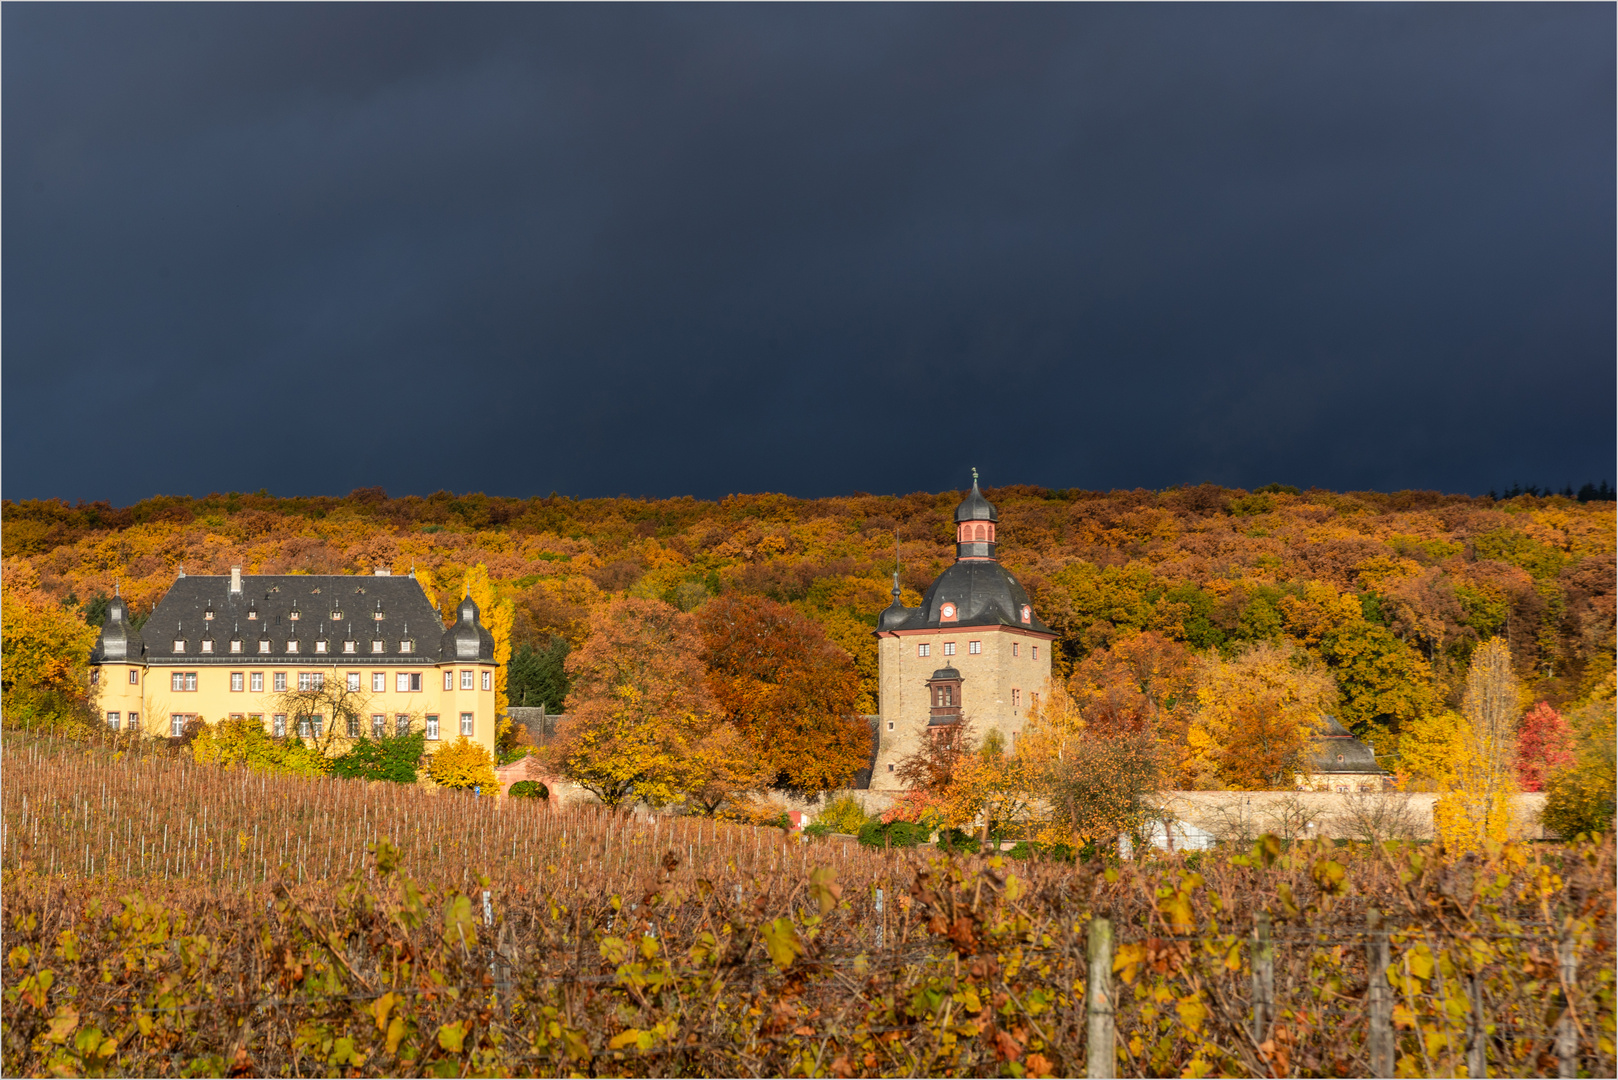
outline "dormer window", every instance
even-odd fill
[[[286,650],[287,654],[297,654],[299,651],[299,643],[296,638],[292,638],[287,641]]]
[[[184,653],[186,645],[185,639],[181,638],[176,638],[173,642],[173,652],[178,653]]]
[[[333,609],[330,614],[331,620],[335,622],[343,620],[343,614],[341,610],[337,609]]]
[[[288,615],[289,620],[296,621],[301,618],[301,613],[295,608],[293,608]]]
[[[328,642],[322,638],[315,641],[315,652],[318,654],[324,654],[328,651],[327,648]]]
[[[380,621],[386,617],[380,600],[378,600],[376,609],[373,613],[373,620]]]
[[[230,642],[230,652],[234,654],[238,654],[242,652],[242,641],[238,638],[233,638]]]
[[[400,642],[399,650],[401,654],[408,654],[413,652],[413,641],[406,639]]]
[[[371,644],[371,650],[372,654],[383,654],[385,649],[385,643],[381,640],[373,640]]]
[[[356,651],[356,643],[352,640],[345,640],[343,643],[343,652],[346,654],[354,654]]]
[[[270,654],[272,650],[272,643],[268,638],[259,640],[259,653],[262,655]]]
[[[213,652],[213,645],[214,643],[212,639],[205,638],[201,642],[201,653],[210,654]]]
[[[251,621],[256,621],[260,617],[256,606],[256,602],[251,602],[246,614],[247,619]]]
[[[205,621],[212,621],[215,617],[215,611],[210,607],[204,610],[203,617]]]

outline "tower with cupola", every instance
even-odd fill
[[[892,603],[878,617],[880,695],[876,754],[870,786],[874,790],[902,788],[894,768],[929,738],[947,737],[965,721],[979,738],[997,729],[1011,753],[1050,676],[1052,631],[1037,617],[1028,593],[997,558],[998,511],[980,491],[975,469],[971,491],[955,510],[957,560],[928,588],[919,607],[904,607],[895,571]]]

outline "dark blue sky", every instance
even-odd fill
[[[1608,5],[1015,6],[98,6],[6,4],[3,10],[3,495],[132,501],[155,493],[429,491],[663,495],[775,490],[804,495],[956,488],[975,464],[989,482],[1106,488],[1201,482],[1460,491],[1611,478],[1615,443],[1615,7]]]

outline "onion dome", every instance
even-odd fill
[[[966,499],[955,510],[955,520],[957,524],[957,559],[994,559],[996,550],[995,535],[998,512],[979,490],[977,472],[973,469],[973,485]]]
[[[144,651],[144,644],[140,634],[130,623],[127,606],[120,596],[116,596],[109,602],[103,625],[91,654],[91,663],[116,662],[138,662]]]
[[[973,483],[970,493],[956,508],[954,519],[957,523],[969,521],[982,521],[997,522],[998,518],[997,510],[982,494],[979,488],[977,469],[973,468]]]
[[[446,660],[494,661],[494,642],[491,634],[480,622],[478,605],[467,595],[457,607],[457,622],[442,636],[441,657]]]

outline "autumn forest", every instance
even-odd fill
[[[1282,487],[1243,491],[1205,485],[1162,491],[1060,491],[1014,486],[987,491],[1001,512],[999,556],[1031,592],[1042,618],[1059,633],[1056,670],[1065,678],[1095,672],[1144,636],[1190,655],[1230,657],[1261,641],[1304,650],[1332,674],[1340,719],[1396,767],[1399,733],[1416,716],[1458,705],[1467,664],[1477,644],[1497,635],[1507,643],[1526,696],[1560,708],[1590,696],[1613,672],[1614,504],[1523,494],[1507,500],[1419,492],[1347,494]],[[96,612],[117,586],[139,617],[159,600],[177,573],[219,574],[240,563],[251,573],[368,573],[379,566],[454,585],[474,566],[485,566],[495,593],[512,602],[511,643],[520,662],[560,656],[584,643],[591,614],[613,596],[653,599],[688,612],[719,596],[761,595],[813,619],[846,654],[858,687],[856,711],[876,712],[875,615],[887,604],[896,555],[908,605],[953,559],[952,511],[958,493],[798,499],[780,495],[738,495],[720,501],[490,497],[481,494],[391,498],[379,489],[358,489],[346,497],[276,498],[264,493],[153,499],[123,508],[44,501],[3,504],[6,582],[64,607]],[[563,687],[553,676],[552,709]]]

